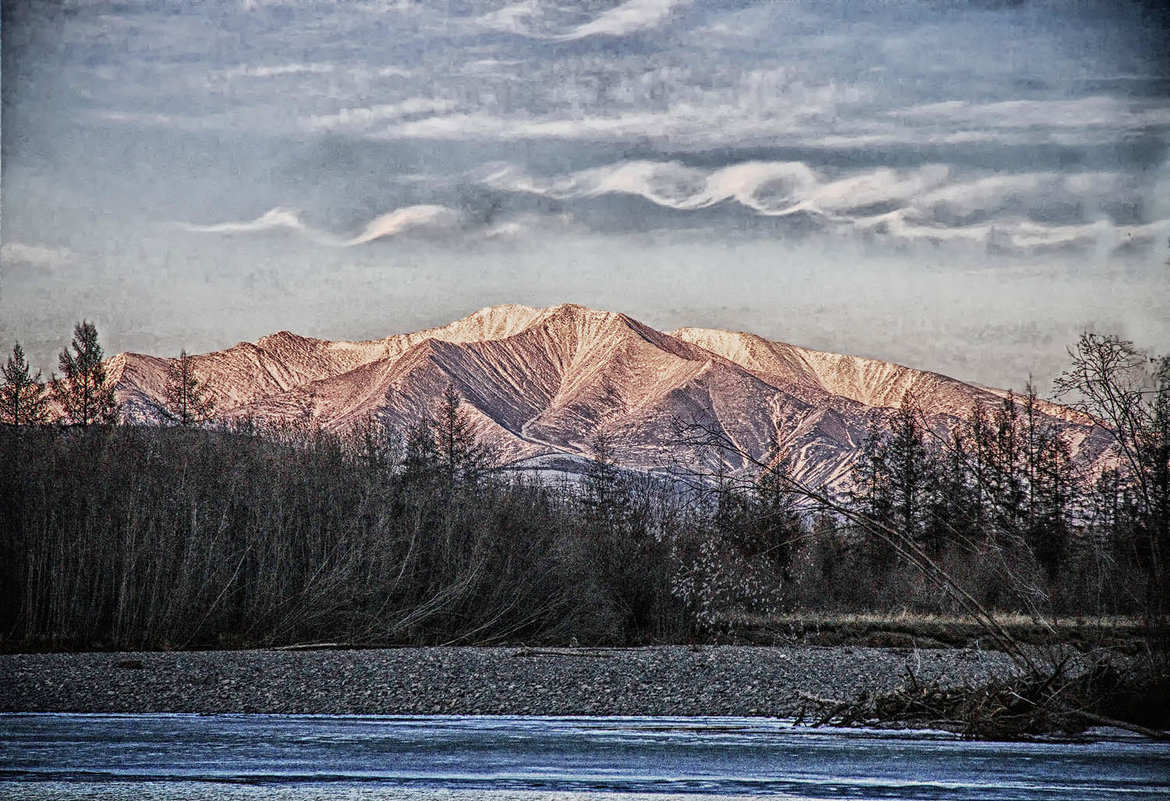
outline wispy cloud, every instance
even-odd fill
[[[817,182],[816,174],[801,162],[745,162],[711,172],[689,167],[677,162],[632,161],[619,163],[551,179],[534,178],[509,165],[501,165],[481,180],[484,184],[500,190],[535,193],[559,199],[587,198],[611,194],[637,195],[666,208],[691,211],[707,208],[727,200],[734,200],[762,214],[783,214],[796,210],[801,200]]]
[[[410,98],[400,102],[366,107],[346,108],[334,113],[309,117],[304,122],[304,127],[312,131],[322,131],[333,130],[354,133],[364,133],[372,130],[377,126],[401,121],[416,117],[431,118],[431,115],[446,113],[454,109],[457,104],[448,100],[423,98]]]
[[[801,162],[743,162],[716,169],[693,168],[677,161],[659,162],[642,160],[622,162],[559,176],[533,176],[510,163],[487,168],[477,180],[496,191],[539,195],[564,201],[625,195],[640,197],[660,207],[699,214],[720,204],[732,201],[762,217],[781,217],[803,212],[817,216],[827,228],[890,240],[978,243],[1002,250],[1037,252],[1059,247],[1111,247],[1152,242],[1166,221],[1134,222],[1114,215],[1111,199],[1134,191],[1125,177],[1114,173],[1035,173],[1015,175],[967,176],[939,163],[912,169],[878,168],[828,176]]]
[[[343,246],[356,246],[384,238],[389,238],[412,231],[433,231],[451,230],[457,226],[460,218],[458,213],[446,207],[437,205],[417,205],[396,210],[378,217],[371,221],[359,235],[343,242]]]
[[[572,24],[571,20],[580,13],[572,3],[554,2],[547,0],[522,0],[483,15],[476,22],[481,28],[512,33],[530,38],[557,41],[573,41],[598,36],[621,37],[657,28],[667,21],[676,10],[691,4],[691,0],[629,0],[605,11],[586,22]]]
[[[1105,96],[1093,96],[1074,99],[1050,100],[1009,100],[987,103],[975,103],[959,100],[940,102],[889,112],[889,116],[921,123],[926,122],[999,128],[1084,128],[1088,127],[1137,128],[1153,125],[1170,125],[1170,107],[1164,102],[1128,100]]]
[[[53,267],[68,263],[73,259],[75,254],[68,248],[47,246],[23,243],[18,241],[8,241],[0,245],[0,262],[17,262],[39,267]]]
[[[336,64],[314,62],[312,63],[292,63],[261,65],[241,65],[219,71],[219,75],[228,78],[244,77],[249,78],[266,78],[282,76],[323,75],[333,73],[338,70]]]
[[[209,224],[179,223],[183,229],[197,233],[229,235],[238,234],[252,234],[284,230],[296,232],[314,243],[325,246],[347,248],[366,244],[377,240],[393,238],[408,233],[438,233],[457,229],[461,219],[458,212],[445,206],[424,204],[400,208],[374,218],[355,236],[347,237],[321,230],[306,224],[296,212],[285,207],[277,207],[250,221],[233,221]]]
[[[584,24],[557,38],[563,40],[575,40],[595,36],[623,36],[657,27],[664,23],[676,9],[689,4],[691,0],[626,0],[628,1],[603,13],[589,23]]]

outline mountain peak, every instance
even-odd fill
[[[906,391],[912,392],[925,415],[944,429],[955,424],[975,402],[997,403],[995,391],[887,362],[809,350],[747,333],[687,327],[665,334],[624,314],[565,303],[542,309],[520,304],[490,305],[444,326],[363,342],[318,340],[281,332],[223,351],[197,356],[196,366],[224,416],[277,420],[310,412],[320,425],[341,431],[370,414],[406,432],[434,407],[447,384],[454,384],[479,420],[477,428],[507,461],[545,454],[588,455],[590,442],[599,432],[620,443],[616,456],[624,466],[651,469],[686,460],[715,458],[680,450],[677,422],[702,419],[727,433],[751,458],[766,459],[774,445],[794,455],[793,473],[817,484],[835,484],[847,476],[871,427],[888,418]],[[119,394],[135,422],[159,422],[168,361],[135,356],[132,363],[111,362]],[[1074,432],[1075,450],[1090,462],[1106,447],[1088,424],[1061,415],[1061,406],[1040,411]]]
[[[501,339],[518,333],[530,325],[544,311],[529,306],[517,304],[501,304],[483,308],[447,325],[421,332],[447,341],[468,341]]]

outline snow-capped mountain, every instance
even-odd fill
[[[678,425],[698,420],[720,427],[743,452],[764,459],[775,442],[788,457],[796,476],[812,483],[836,483],[849,472],[870,430],[885,425],[908,391],[940,433],[977,403],[997,404],[1006,393],[888,362],[810,350],[744,333],[694,328],[660,332],[624,315],[567,304],[546,309],[515,305],[491,306],[443,327],[360,342],[317,340],[283,332],[221,351],[192,357],[195,375],[206,384],[222,417],[264,420],[308,420],[340,432],[372,416],[405,432],[434,411],[445,387],[454,386],[466,403],[477,431],[505,462],[538,464],[556,457],[586,457],[597,434],[605,435],[620,463],[640,470],[716,461],[716,453],[695,451],[684,444]],[[129,353],[113,358],[110,373],[130,421],[161,423],[168,359]],[[1108,445],[1083,416],[1064,407],[1045,403],[1044,414],[1063,427],[1080,457],[1093,461]]]

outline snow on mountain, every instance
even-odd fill
[[[454,386],[468,406],[476,432],[492,446],[502,461],[530,464],[589,456],[594,438],[604,434],[620,463],[643,470],[696,464],[710,468],[719,460],[714,452],[696,452],[684,444],[680,426],[699,420],[722,431],[746,454],[766,459],[774,444],[786,455],[796,476],[814,483],[836,483],[848,474],[869,431],[886,424],[907,391],[940,431],[968,413],[974,403],[997,404],[1004,393],[888,362],[805,349],[748,334],[689,327],[665,334],[624,315],[566,304],[546,309],[515,305],[491,306],[445,326],[363,342],[327,341],[282,332],[218,352],[192,356],[195,375],[206,383],[224,418],[251,417],[262,421],[309,420],[339,432],[372,417],[405,431],[433,413],[446,386]],[[169,359],[124,353],[111,360],[111,373],[131,421],[160,422]],[[1084,457],[1094,459],[1105,446],[1081,415],[1049,403],[1042,410],[1063,425]]]

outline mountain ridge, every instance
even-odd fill
[[[664,333],[627,315],[567,303],[543,309],[515,304],[485,307],[447,325],[365,341],[321,340],[282,331],[220,351],[191,356],[191,365],[226,419],[253,418],[265,422],[301,420],[339,432],[372,417],[405,432],[432,413],[445,387],[453,386],[463,398],[477,431],[506,463],[559,456],[589,457],[594,437],[605,436],[620,464],[637,469],[663,469],[692,458],[708,468],[718,461],[716,454],[688,455],[680,439],[678,424],[700,419],[720,429],[750,458],[767,459],[774,445],[787,455],[795,476],[816,484],[837,485],[847,476],[870,432],[888,423],[907,391],[933,428],[946,432],[976,404],[995,405],[1008,393],[891,362],[807,349],[744,332],[688,327]],[[165,376],[172,359],[126,352],[111,359],[111,376],[129,422],[165,423]],[[1079,457],[1093,462],[1108,445],[1083,414],[1045,402],[1040,413],[1067,432]],[[745,467],[746,462],[732,458],[729,468]]]

